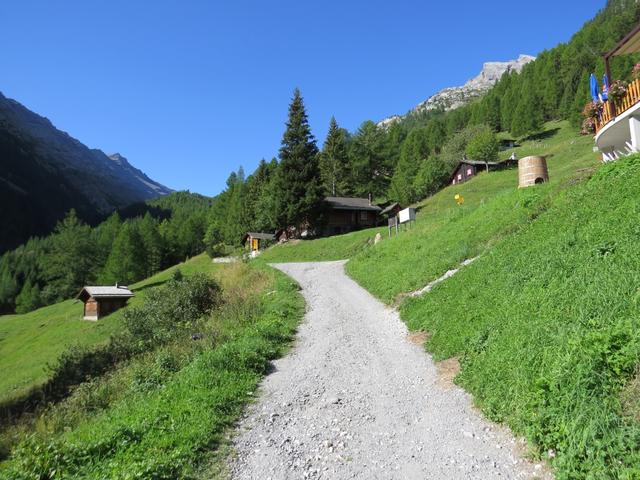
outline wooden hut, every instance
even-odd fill
[[[247,232],[242,239],[242,245],[248,248],[252,252],[256,252],[264,248],[265,243],[275,241],[275,235],[273,234],[261,232]]]
[[[76,297],[84,303],[84,314],[83,318],[86,320],[97,320],[125,306],[129,298],[135,296],[127,287],[116,285],[114,286],[85,286]]]
[[[370,198],[336,197],[326,197],[325,202],[327,209],[326,221],[324,225],[323,235],[328,235],[339,234],[370,227],[376,226],[381,208],[372,204]]]
[[[489,162],[474,160],[470,160],[464,159],[459,162],[451,176],[449,183],[452,185],[463,183],[471,178],[484,171],[490,172],[516,166],[518,162],[514,157],[500,162]]]

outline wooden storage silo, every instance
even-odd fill
[[[548,169],[547,167],[546,158],[542,156],[529,156],[523,158],[518,161],[519,179],[519,188],[531,186],[537,184],[544,183],[549,181]]]

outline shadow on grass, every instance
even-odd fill
[[[560,127],[556,127],[545,131],[529,135],[522,140],[525,141],[532,141],[543,140],[548,139],[554,136],[560,131]]]
[[[169,279],[165,279],[167,280],[160,280],[150,283],[147,284],[143,286],[135,288],[132,288],[132,291],[135,293],[141,292],[148,289],[157,287],[165,284]]]

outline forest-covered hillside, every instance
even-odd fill
[[[15,100],[7,98],[0,93],[0,203],[0,254],[21,244],[33,236],[49,234],[55,226],[71,208],[76,209],[77,215],[85,221],[95,224],[115,209],[169,193],[170,189],[156,182],[134,167],[120,154],[108,156],[102,151],[89,148],[63,131],[59,130],[46,118],[31,111]]]
[[[207,214],[213,202],[210,198],[187,192],[176,192],[169,195],[129,207],[113,214],[103,222],[93,228],[81,221],[73,209],[58,223],[52,235],[40,238],[32,238],[24,245],[3,255],[0,259],[0,313],[18,312],[24,313],[39,307],[70,298],[76,294],[83,285],[99,283],[106,284],[129,284],[147,277],[161,270],[202,252],[204,248],[203,240]]]

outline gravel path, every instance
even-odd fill
[[[407,330],[396,312],[380,303],[344,274],[344,262],[274,264],[301,284],[307,304],[307,315],[299,330],[296,345],[290,354],[274,363],[274,371],[263,380],[260,399],[251,406],[239,426],[235,444],[237,454],[230,465],[231,478],[268,480],[318,478],[327,479],[520,479],[549,477],[543,466],[525,461],[518,453],[520,444],[507,431],[484,420],[471,405],[470,397],[460,388],[444,386],[432,361],[422,348],[407,341]]]

